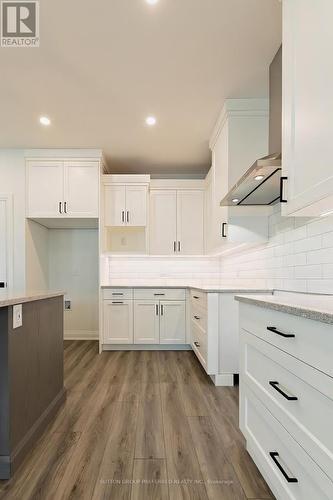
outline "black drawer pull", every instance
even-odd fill
[[[283,391],[279,386],[279,382],[275,381],[269,381],[269,384],[279,393],[286,399],[289,401],[295,401],[299,399],[295,396],[290,396]]]
[[[197,320],[200,320],[200,317],[195,315],[194,314],[194,318]]]
[[[194,345],[199,348],[200,348],[200,343],[198,342],[194,342]]]
[[[154,293],[154,296],[165,296],[165,293]]]
[[[287,481],[289,483],[298,483],[298,479],[293,477],[289,477],[288,475],[281,465],[277,459],[278,456],[279,458],[279,453],[277,452],[271,452],[269,453],[272,459]]]
[[[199,299],[199,297],[194,295],[193,296],[194,299]]]
[[[117,293],[113,292],[112,295],[115,296],[122,296],[125,294],[121,293]]]
[[[281,332],[275,327],[268,326],[267,329],[267,330],[272,332],[276,334],[285,338],[295,338],[295,335],[293,334],[288,334]]]
[[[124,304],[124,302],[120,301],[112,301],[112,304]]]

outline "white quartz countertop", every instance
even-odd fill
[[[151,282],[136,280],[121,280],[117,281],[113,281],[106,285],[101,286],[102,289],[119,288],[190,288],[200,290],[205,292],[220,293],[272,293],[273,289],[256,288],[244,287],[240,286],[222,285],[183,281],[185,282],[179,281],[164,280]]]
[[[333,324],[333,295],[324,295],[298,294],[293,294],[259,295],[244,296],[240,295],[234,298],[238,301],[294,315],[331,324]]]
[[[18,304],[35,301],[51,298],[59,296],[62,296],[66,293],[63,291],[32,291],[28,290],[22,291],[8,290],[4,290],[0,292],[0,308]]]

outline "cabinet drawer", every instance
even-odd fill
[[[105,300],[129,300],[133,299],[133,289],[127,288],[111,288],[109,289],[104,289],[103,294],[104,301]]]
[[[321,469],[266,408],[246,385],[242,383],[241,390],[241,425],[247,439],[247,447],[266,480],[277,498],[295,500],[311,500],[315,499],[326,500],[333,498],[333,483]]]
[[[333,377],[333,365],[332,361],[333,339],[333,329],[331,325],[284,313],[247,304],[240,303],[240,326],[245,330],[257,336],[299,359]]]
[[[191,329],[192,339],[191,341],[193,350],[206,371],[208,370],[207,359],[207,337],[205,333],[197,325],[194,321],[191,321]]]
[[[155,300],[185,300],[186,294],[185,289],[180,289],[176,288],[172,289],[161,289],[155,288],[157,289],[147,288],[134,288],[134,299]]]
[[[243,332],[241,336],[241,357],[242,375],[246,383],[256,394],[265,405],[278,419],[286,429],[333,480],[333,436],[331,429],[333,418],[333,379],[309,366],[297,361],[289,355],[264,342],[253,335]]]
[[[199,290],[193,289],[190,290],[191,302],[194,303],[199,304],[201,307],[206,308],[207,308],[207,293],[204,292]]]
[[[192,301],[191,306],[191,317],[192,321],[202,328],[206,333],[207,331],[207,309],[204,308],[198,303]]]

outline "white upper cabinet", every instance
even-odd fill
[[[98,217],[99,209],[99,163],[95,161],[74,161],[72,162],[65,162],[64,169],[64,187],[65,191],[64,200],[65,205],[64,207],[65,211],[69,216],[76,217]]]
[[[333,146],[332,136],[333,122],[333,101],[331,97],[333,82],[333,66],[330,59],[330,49],[333,45],[332,21],[333,17],[333,2],[329,0],[283,0],[283,110],[282,157],[283,175],[288,177],[284,192],[287,203],[282,204],[282,211],[284,215],[318,216],[333,211],[333,170],[332,166]]]
[[[200,255],[204,253],[204,190],[196,189],[152,189],[150,195],[150,253],[162,255],[174,254],[193,255]]]
[[[98,218],[99,212],[99,174],[100,164],[98,160],[94,161],[88,161],[82,160],[74,161],[38,159],[39,160],[27,160],[26,174],[27,176],[27,204],[26,215],[30,218],[45,218],[49,219],[58,218]]]
[[[59,161],[47,161],[40,160],[36,161],[27,161],[27,217],[59,217],[62,213],[64,209],[64,177],[63,162]]]
[[[253,207],[221,207],[220,202],[234,185],[258,158],[265,156],[268,152],[268,99],[227,99],[210,142],[212,153],[212,167],[206,179],[206,239],[206,252],[217,252],[227,245],[245,243],[255,243],[267,241],[268,236],[268,224],[267,217],[255,217]]]
[[[147,222],[147,186],[126,185],[126,224],[129,226],[146,226]]]
[[[104,185],[104,218],[105,226],[121,226],[125,224],[125,218],[126,196],[126,190],[125,186],[119,185]]]
[[[147,186],[143,185],[127,184],[129,185],[109,184],[104,184],[104,222],[105,226],[131,226],[133,227],[146,226],[147,222]]]
[[[177,194],[176,190],[156,190],[151,190],[150,195],[150,254],[164,255],[171,254],[176,252],[177,238]]]
[[[199,255],[204,253],[204,192],[197,190],[177,190],[177,221],[178,245],[177,250],[182,254],[197,254]]]

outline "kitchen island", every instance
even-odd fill
[[[63,381],[63,292],[39,292],[11,293],[5,292],[0,294],[0,479],[9,479],[21,463],[65,399],[65,391]]]

